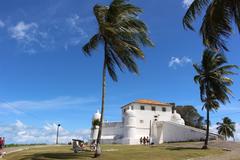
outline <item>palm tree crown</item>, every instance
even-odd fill
[[[134,6],[134,5],[126,3],[124,0],[115,0],[108,6],[95,5],[94,9],[94,13],[97,19],[99,27],[98,33],[93,36],[90,40],[83,48],[84,53],[91,56],[91,50],[96,48],[99,43],[102,42],[105,44],[105,60],[107,69],[109,74],[113,80],[117,81],[117,76],[115,70],[115,65],[117,65],[122,72],[123,68],[127,68],[131,72],[138,73],[137,65],[134,61],[134,58],[144,58],[144,54],[140,47],[141,45],[148,46],[152,46],[152,43],[148,37],[147,28],[143,22],[137,18],[137,15],[143,11],[139,8]]]
[[[223,120],[223,122],[217,122],[218,128],[217,126],[218,134],[219,134],[224,136],[225,138],[226,141],[228,137],[229,139],[230,137],[234,138],[235,126],[235,122],[231,122],[233,121],[229,118],[228,117],[224,117]]]
[[[183,24],[185,28],[190,28],[188,29],[194,30],[193,26],[192,25],[193,21],[204,11],[206,11],[203,20],[200,30],[203,40],[203,44],[209,48],[214,49],[228,50],[225,43],[225,39],[229,37],[232,34],[234,26],[231,24],[235,23],[239,31],[240,31],[240,1],[238,0],[194,0],[192,4],[189,7],[183,19]]]
[[[223,65],[228,62],[227,61],[225,56],[221,53],[218,53],[208,49],[204,51],[203,58],[201,64],[201,65],[194,64],[194,67],[197,73],[198,74],[194,77],[194,81],[200,85],[200,92],[201,100],[204,102],[208,102],[212,108],[213,109],[217,109],[219,105],[218,102],[220,102],[224,105],[228,100],[229,102],[229,95],[232,95],[232,91],[228,88],[233,84],[233,80],[226,76],[234,74],[236,74],[230,70],[233,68],[239,68],[235,65]]]

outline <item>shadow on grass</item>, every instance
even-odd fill
[[[170,147],[166,148],[166,150],[203,150],[201,148],[195,147]]]
[[[80,159],[93,158],[93,156],[94,156],[92,152],[80,152],[78,153],[42,153],[31,155],[25,157],[20,159],[21,160],[38,160],[55,159],[59,159],[74,160],[72,159],[76,160]]]

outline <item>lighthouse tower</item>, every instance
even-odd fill
[[[99,126],[101,115],[98,109],[97,112],[93,115],[92,122],[91,135],[90,139],[91,137],[91,140],[96,140],[98,135],[99,130]]]
[[[135,138],[136,134],[136,118],[135,114],[133,110],[127,110],[124,115],[124,137],[122,143],[125,144],[138,144],[138,140]]]

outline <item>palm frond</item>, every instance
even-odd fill
[[[194,30],[193,25],[192,27],[192,23],[196,18],[196,16],[199,16],[204,8],[205,7],[208,5],[210,0],[194,0],[190,6],[189,7],[185,15],[184,16],[183,21],[183,25],[185,29],[187,28],[193,30]]]
[[[231,1],[218,1],[214,0],[208,7],[208,8],[204,17],[200,31],[202,35],[203,39],[203,44],[208,47],[212,49],[228,50],[225,43],[225,39],[229,37],[231,35],[232,31],[232,22],[231,22],[233,14],[232,15]]]
[[[105,18],[109,8],[110,7],[106,6],[99,5],[98,4],[94,6],[93,10],[96,18],[99,25],[100,31],[103,26],[105,22]]]
[[[95,49],[96,49],[96,48],[98,44],[101,40],[101,36],[98,34],[97,34],[93,36],[88,43],[83,46],[83,48],[82,48],[85,55],[91,55],[91,51]]]
[[[196,70],[198,74],[202,74],[202,70],[199,65],[195,64],[193,64],[193,66],[195,70],[195,72]]]
[[[117,76],[115,66],[117,66],[121,71],[125,68],[134,73],[138,74],[138,68],[135,59],[138,58],[144,59],[144,54],[140,47],[145,46],[154,46],[149,37],[147,26],[136,16],[143,11],[140,8],[133,5],[124,0],[114,0],[109,6],[95,5],[94,8],[94,13],[96,17],[98,23],[99,29],[99,33],[92,37],[88,43],[83,47],[84,54],[90,55],[91,51],[96,48],[99,42],[103,41],[105,46],[105,63],[109,74],[111,78],[115,81],[117,81]]]
[[[232,5],[233,7],[234,21],[238,28],[238,29],[240,33],[240,1],[236,0],[237,1],[234,1]]]

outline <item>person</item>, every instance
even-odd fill
[[[149,137],[147,136],[146,140],[147,144],[148,146],[150,142],[150,141]]]
[[[144,135],[143,142],[144,146],[146,143],[146,137]]]
[[[140,144],[144,143],[143,142],[143,138],[141,136],[140,140]]]
[[[3,137],[3,146],[5,149],[5,137]]]
[[[3,143],[3,139],[4,138],[0,137],[0,149],[2,149],[4,144]]]

